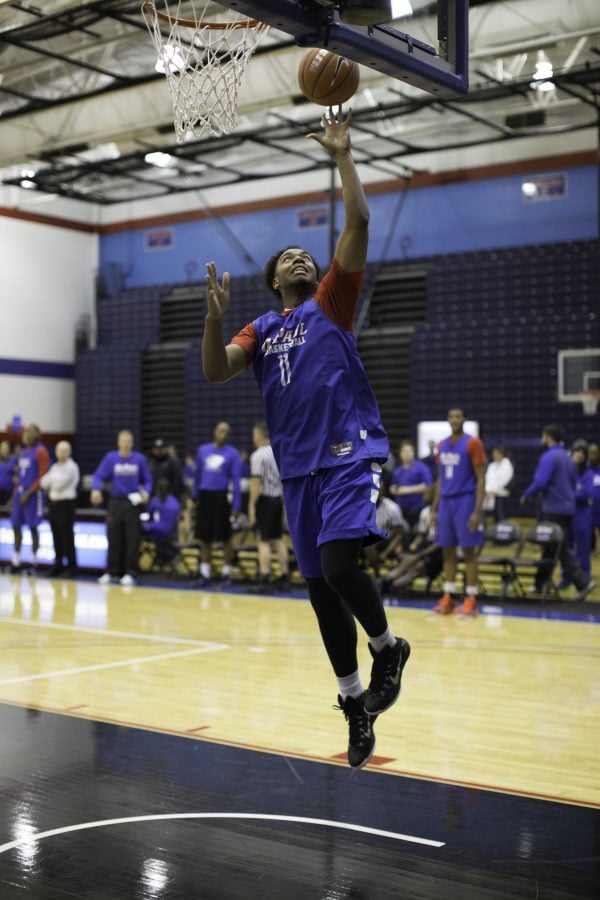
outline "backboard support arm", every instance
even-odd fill
[[[309,2],[302,3],[292,0],[218,0],[221,4],[245,16],[258,19],[293,36],[298,45],[304,47],[323,47],[398,80],[410,84],[441,97],[464,95],[468,90],[468,0],[440,0],[440,14],[438,19],[440,47],[447,53],[447,59],[441,57],[434,48],[389,25],[351,26],[341,21],[338,13],[333,7]]]

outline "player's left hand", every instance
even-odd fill
[[[336,112],[332,106],[323,115],[321,121],[324,129],[323,133],[311,133],[306,136],[315,140],[334,158],[339,155],[349,152],[351,144],[349,128],[352,120],[352,113],[351,109],[344,117],[342,107],[338,106]]]
[[[480,514],[474,511],[470,516],[468,520],[468,529],[473,532],[477,531],[479,527],[480,523]]]
[[[141,503],[143,504],[147,504],[149,500],[149,495],[145,490],[141,489],[139,491],[141,499]]]
[[[29,499],[30,495],[27,491],[26,491],[19,496],[19,502],[21,506],[27,505],[26,504]]]

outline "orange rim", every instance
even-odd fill
[[[204,22],[200,23],[195,20],[175,17],[159,11],[151,0],[144,0],[144,7],[159,20],[172,26],[177,25],[190,29],[205,28],[217,30],[221,30],[235,28],[245,28],[249,29],[254,28],[262,24],[258,20],[252,19],[246,19],[228,23],[220,22]]]

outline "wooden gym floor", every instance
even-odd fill
[[[102,587],[93,582],[0,576],[0,898],[61,898],[193,900],[197,898],[293,899],[383,898],[591,898],[599,895],[600,773],[600,615],[589,612],[584,620],[509,615],[496,608],[476,619],[435,616],[426,608],[389,607],[390,624],[413,646],[399,703],[376,721],[377,753],[365,771],[353,772],[345,764],[346,727],[341,713],[332,709],[337,693],[309,605],[303,597],[263,597],[185,589]],[[360,665],[368,681],[368,651],[363,641]]]

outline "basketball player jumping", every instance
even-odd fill
[[[329,272],[320,281],[318,265],[309,253],[294,245],[276,253],[265,266],[265,282],[283,304],[280,312],[269,311],[244,328],[225,347],[221,320],[230,303],[228,272],[219,280],[214,262],[208,263],[207,312],[203,344],[203,368],[209,382],[226,382],[252,364],[265,404],[273,451],[282,478],[285,506],[293,545],[339,687],[339,706],[349,725],[348,761],[353,768],[366,765],[375,748],[373,725],[377,715],[390,707],[399,696],[402,670],[411,652],[407,641],[394,638],[375,584],[357,565],[362,546],[382,539],[375,520],[382,464],[388,457],[388,444],[376,402],[357,351],[353,321],[366,262],[369,212],[351,153],[349,128],[352,116],[330,111],[323,118],[323,133],[311,135],[334,159],[341,177],[345,219]],[[367,633],[373,661],[370,684],[365,693],[358,669],[356,619]]]

